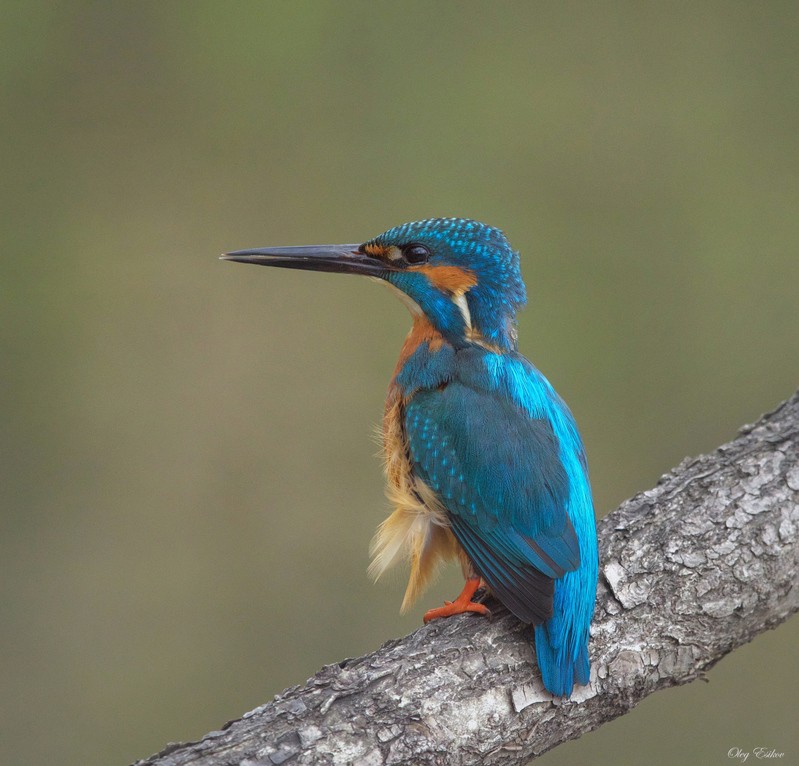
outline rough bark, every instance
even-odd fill
[[[784,620],[799,608],[799,588],[793,587],[799,571],[799,391],[791,399],[709,455],[686,460],[662,478],[657,486],[625,502],[599,524],[601,571],[595,620],[591,634],[592,680],[568,701],[554,699],[541,687],[533,657],[531,631],[503,611],[491,622],[467,615],[434,622],[363,657],[324,667],[304,685],[288,689],[271,701],[195,743],[174,745],[136,766],[318,764],[357,764],[368,766],[395,764],[522,764],[566,740],[575,738],[626,712],[653,691],[695,680],[727,653]]]

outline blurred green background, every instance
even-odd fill
[[[125,764],[174,740],[195,739],[341,657],[358,655],[418,626],[422,610],[459,591],[458,571],[448,571],[409,617],[398,616],[404,574],[374,587],[366,577],[369,539],[387,510],[372,428],[380,420],[383,392],[410,320],[400,304],[367,280],[257,269],[218,262],[219,251],[250,246],[360,241],[402,221],[440,215],[472,216],[502,227],[521,253],[531,303],[521,318],[521,348],[546,373],[573,408],[587,441],[598,511],[604,514],[686,456],[710,450],[793,392],[799,380],[799,11],[796,2],[612,3],[104,2],[0,4],[0,80],[2,84],[2,434],[0,763]],[[795,620],[734,653],[709,674],[710,682],[656,694],[629,715],[543,757],[541,764],[726,763],[730,747],[769,746],[798,760],[796,651],[799,623]]]

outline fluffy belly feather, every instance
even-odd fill
[[[407,443],[402,425],[403,405],[399,391],[392,387],[389,392],[383,424],[383,444],[387,485],[386,494],[395,511],[379,526],[371,547],[372,561],[368,572],[376,579],[400,559],[408,559],[410,566],[410,577],[401,608],[403,612],[409,608],[433,578],[440,563],[460,555],[464,568],[469,567],[461,548],[450,531],[446,511],[432,490],[413,473]]]

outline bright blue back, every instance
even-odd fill
[[[518,352],[493,353],[476,345],[457,350],[445,345],[435,352],[425,343],[409,358],[395,380],[406,396],[405,425],[414,472],[438,494],[448,513],[452,531],[482,577],[505,606],[524,622],[535,624],[537,658],[545,686],[556,696],[570,695],[574,682],[587,683],[589,675],[588,633],[594,607],[598,563],[594,515],[584,450],[571,413],[543,376]]]

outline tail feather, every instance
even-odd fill
[[[587,648],[581,652],[583,656],[576,659],[566,655],[568,651],[565,647],[555,647],[550,638],[547,624],[535,626],[535,635],[536,658],[545,688],[555,696],[564,697],[569,697],[573,689],[576,670],[579,683],[587,683],[588,677],[588,665]]]

